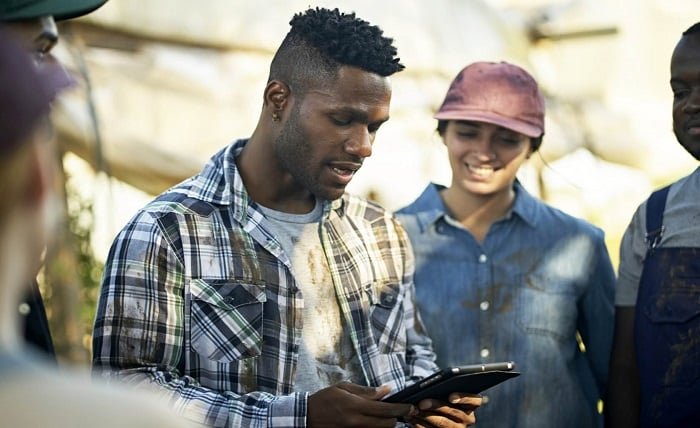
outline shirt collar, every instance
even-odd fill
[[[447,208],[439,194],[446,187],[439,184],[431,183],[416,200],[414,204],[418,219],[423,229],[447,215]],[[516,179],[514,184],[515,196],[515,200],[512,208],[505,218],[510,218],[514,214],[521,218],[524,222],[533,227],[537,225],[538,210],[537,210],[539,202],[525,190],[521,183]]]
[[[200,173],[191,179],[191,184],[188,196],[207,202],[219,205],[233,205],[241,219],[245,217],[248,206],[254,203],[249,197],[236,163],[236,158],[248,142],[248,139],[239,139],[215,154],[208,162]],[[332,209],[342,216],[344,212],[345,198],[340,198],[333,201],[324,201],[324,219]]]
[[[533,227],[536,227],[538,215],[538,208],[541,202],[535,198],[524,188],[517,178],[514,184],[515,196],[515,201],[509,216],[516,213],[524,222]]]

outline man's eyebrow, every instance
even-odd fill
[[[332,115],[335,114],[346,114],[350,115],[354,119],[359,121],[368,123],[369,117],[368,113],[364,110],[353,107],[347,106],[342,107],[334,108],[328,114]],[[389,120],[390,116],[389,115],[379,120],[370,123],[377,124],[381,124]]]

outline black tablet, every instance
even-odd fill
[[[435,373],[426,378],[384,398],[383,401],[397,403],[409,403],[416,404],[420,401],[427,398],[447,401],[449,394],[456,392],[478,394],[485,390],[506,380],[516,377],[521,374],[514,370],[516,365],[512,362],[493,363],[469,365],[446,368]]]

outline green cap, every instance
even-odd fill
[[[74,18],[87,14],[101,7],[108,0],[0,0],[0,21],[13,21],[37,18],[50,15],[56,20],[62,20]]]

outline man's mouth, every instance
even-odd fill
[[[687,122],[685,128],[688,133],[696,135],[700,134],[700,119],[694,119]]]
[[[343,176],[352,177],[356,171],[357,170],[342,168],[336,167],[332,167],[332,170],[337,174],[341,176]]]
[[[342,185],[346,185],[350,182],[354,175],[361,167],[361,163],[349,162],[335,162],[329,166],[337,182]]]

